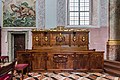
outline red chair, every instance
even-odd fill
[[[2,63],[5,63],[6,61],[9,62],[9,56],[0,56],[0,59]]]
[[[15,67],[16,60],[11,63],[5,66],[0,67],[0,80],[12,80],[13,75]],[[10,72],[10,73],[9,74],[9,72]]]
[[[25,68],[28,68],[28,64],[17,64],[15,67],[16,72],[17,71],[21,71],[22,75],[22,80],[23,80],[24,76],[23,77],[23,72]],[[28,70],[27,69],[27,71],[28,71]]]
[[[11,77],[13,77],[9,74],[7,74],[2,76],[1,75],[0,80],[11,80]]]

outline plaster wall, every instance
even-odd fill
[[[93,25],[97,28],[86,28],[90,30],[90,34],[89,37],[90,39],[89,44],[89,48],[92,49],[100,50],[105,51],[105,55],[104,58],[106,58],[106,43],[108,39],[108,0],[93,0],[97,2],[94,3],[99,3],[99,7],[98,5],[96,5],[97,9],[96,8],[92,10],[94,11]],[[52,11],[51,9],[52,14],[54,12],[57,12],[53,14],[56,15],[53,18],[45,15],[49,13],[46,13],[46,6],[45,1],[45,0],[39,0],[38,1],[39,6],[37,6],[37,18],[36,19],[37,23],[36,28],[40,28],[42,29],[47,28],[47,29],[51,28],[55,28],[57,26],[61,26],[59,25],[66,26],[66,4],[60,1],[64,1],[64,2],[67,0],[56,0],[56,4],[55,2],[53,6],[56,6],[54,11],[52,13]],[[32,42],[31,29],[33,28],[2,28],[1,34],[2,36],[1,38],[2,55],[6,55],[10,54],[9,51],[8,46],[9,48],[8,41],[8,31],[28,31],[29,34],[27,35],[29,36],[28,39],[28,47],[26,48],[31,49],[32,49]],[[48,19],[49,17],[49,21],[50,20],[55,24],[49,23],[47,23],[46,19]],[[0,15],[0,19],[2,19],[2,11],[1,7],[0,8],[1,11]],[[92,7],[94,8],[96,6]],[[49,11],[47,11],[47,12],[51,12]],[[51,26],[48,25],[51,24]],[[0,4],[2,7],[1,3]],[[49,1],[47,0],[46,1]],[[65,7],[62,7],[63,6]]]
[[[27,29],[23,28],[25,29],[21,28],[22,29],[18,28],[20,29],[2,29],[2,31],[1,36],[2,34],[1,39],[2,49],[2,53],[6,54],[8,51],[8,46],[9,48],[8,41],[9,39],[10,41],[9,34],[7,33],[12,32],[27,32],[28,34],[27,33],[28,37],[27,42],[28,42],[28,46],[25,48],[30,49],[32,49],[32,44],[31,46],[32,42],[32,37],[31,30],[33,29],[29,29],[25,28]]]

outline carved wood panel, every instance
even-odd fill
[[[84,69],[88,70],[89,68],[89,54],[87,53],[82,54],[84,53],[77,53],[75,56],[74,61],[75,65],[74,65],[76,70],[82,69],[86,70]]]
[[[71,44],[71,45],[76,46],[78,45],[78,38],[79,34],[76,33],[78,32],[74,32],[74,30],[70,37],[71,39],[70,38],[71,42],[70,40]]]
[[[89,50],[89,46],[88,48],[89,42],[89,32],[88,30],[80,29],[74,30],[76,29],[69,29],[61,27],[57,29],[43,30],[33,30],[32,33],[32,50],[29,50],[29,52],[32,56],[31,55],[32,61],[32,65],[31,65],[33,70],[35,71],[42,70],[72,70],[74,71],[85,70],[89,71],[95,69],[103,69],[103,62],[99,61],[103,59],[103,53],[104,52],[93,51]],[[22,60],[24,58],[20,58],[21,62]],[[24,57],[22,56],[20,56],[20,57]],[[84,50],[86,51],[81,51]],[[98,61],[99,63],[96,62]],[[102,54],[100,54],[101,52]],[[19,58],[19,54],[18,56]]]
[[[89,31],[87,30],[70,30],[66,29],[68,30],[62,29],[64,30],[38,30],[32,31],[33,42],[32,45],[33,49],[40,49],[42,47],[47,47],[51,46],[49,47],[64,46],[70,47],[73,46],[80,47],[80,49],[86,50],[90,49],[88,47],[89,41],[89,37],[88,39],[89,35]]]
[[[32,63],[32,69],[35,70],[46,70],[47,58],[47,54],[45,53],[32,53],[32,58],[33,56]]]
[[[48,70],[55,69],[64,69],[67,70],[67,69],[71,70],[69,69],[73,70],[73,54],[71,53],[68,54],[64,53],[51,53],[53,54],[48,54],[49,60],[48,58],[47,67]],[[52,64],[52,65],[51,66],[51,64]]]
[[[104,57],[103,59],[103,53],[97,53],[95,52],[91,54],[90,57],[90,66],[91,70],[94,69],[102,69],[103,67],[104,66],[100,64],[103,64],[104,60],[103,61]]]
[[[77,34],[80,34],[78,38],[79,38],[79,45],[87,45],[89,41],[88,40],[88,36],[89,38],[88,33],[84,32],[80,32]]]
[[[27,63],[31,62],[30,67],[32,67],[32,70],[36,71],[41,70],[68,70],[85,71],[102,71],[103,67],[103,53],[105,52],[95,51],[74,51],[76,52],[72,51],[59,51],[54,49],[54,50],[50,51],[52,50],[41,50],[43,51],[35,50],[23,51],[19,51],[17,57],[19,63]]]
[[[33,47],[36,46],[40,46],[41,44],[41,33],[36,33],[32,34],[32,43]]]
[[[47,32],[42,32],[40,38],[41,36],[41,46],[46,46],[50,45],[50,34]]]

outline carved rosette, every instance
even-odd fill
[[[58,54],[54,54],[53,58],[53,62],[58,63],[67,63],[68,59],[68,56],[66,55]]]
[[[36,42],[40,41],[39,40],[39,37],[37,36],[35,37],[34,37]]]
[[[76,36],[73,36],[73,42],[76,42],[77,38],[76,40]]]
[[[38,45],[40,40],[38,35],[37,35],[33,37],[34,43],[35,41],[34,45]]]

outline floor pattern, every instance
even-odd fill
[[[78,72],[59,72],[61,73],[53,72],[47,72],[43,73],[28,73],[28,75],[24,75],[24,80],[120,80],[120,78],[118,77],[113,76],[108,74],[102,73],[92,73]],[[16,75],[13,80],[21,80],[20,76],[18,76]]]

